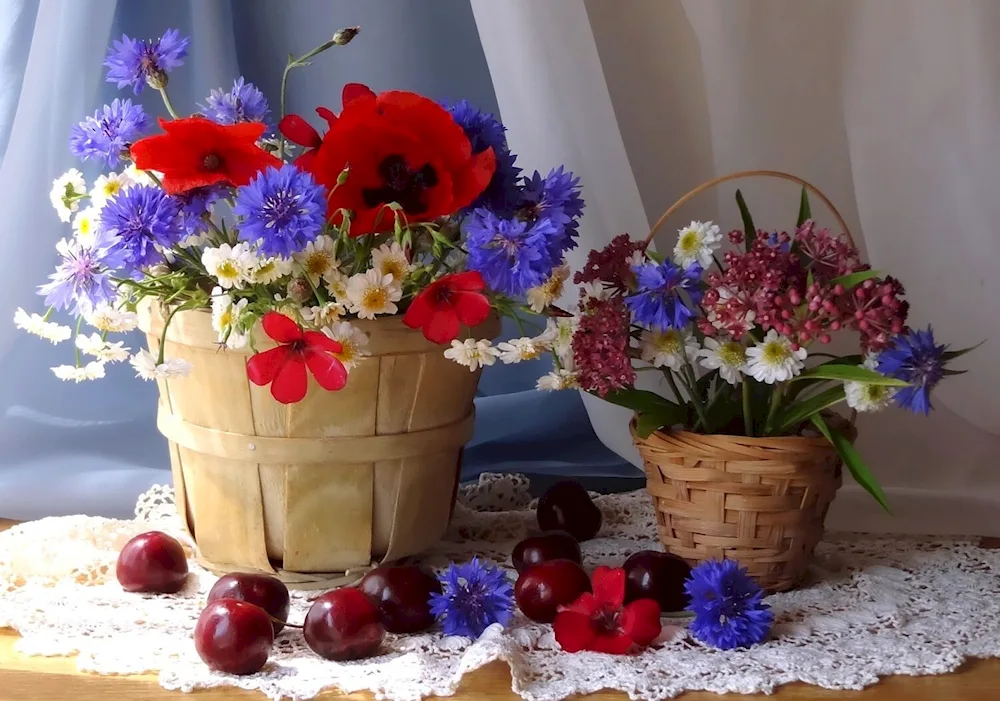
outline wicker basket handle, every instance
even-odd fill
[[[832,202],[818,187],[799,177],[785,172],[768,170],[747,170],[720,176],[701,184],[677,200],[659,219],[654,225],[644,241],[643,248],[648,247],[657,232],[673,214],[689,201],[701,193],[718,185],[729,181],[752,177],[770,177],[795,182],[820,199],[835,217],[843,232],[847,237],[852,246],[856,246],[845,220]]]

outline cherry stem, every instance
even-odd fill
[[[278,623],[284,626],[297,629],[302,629],[305,627],[301,625],[296,625],[282,620],[269,614],[268,614],[273,623]]]

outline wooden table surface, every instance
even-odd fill
[[[22,656],[14,650],[17,633],[8,629],[0,629],[0,701],[91,701],[107,699],[138,701],[180,701],[186,697],[181,693],[163,690],[153,675],[113,677],[78,672],[74,658],[43,658]],[[776,701],[1000,701],[1000,660],[977,660],[968,663],[955,674],[924,677],[888,677],[877,685],[861,692],[825,690],[802,684],[793,684],[782,687],[774,695],[722,696],[705,692],[690,692],[678,697],[681,701],[762,701],[766,699]],[[456,696],[456,701],[520,701],[512,692],[509,670],[503,662],[495,662],[466,676]],[[208,701],[227,701],[241,699],[263,699],[263,695],[236,689],[215,689],[195,693],[196,698]],[[369,693],[345,695],[331,691],[316,697],[323,701],[338,699],[373,699]],[[603,692],[589,696],[587,701],[627,701],[627,695],[616,692]],[[0,519],[0,531],[13,523]]]

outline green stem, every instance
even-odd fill
[[[770,405],[764,428],[764,435],[769,435],[772,429],[773,423],[783,398],[786,387],[786,383],[778,383],[772,393]]]
[[[172,310],[165,321],[160,340],[157,359],[157,364],[158,366],[164,363],[165,344],[169,326],[175,314],[185,309],[185,305],[182,304]]]
[[[673,371],[668,369],[663,373],[670,387],[676,398],[677,402],[683,404],[684,400],[683,396],[673,376]]]
[[[80,351],[79,346],[76,345],[76,338],[79,336],[81,327],[83,320],[83,314],[77,318],[74,336],[74,341],[75,363],[78,368],[80,365]]]
[[[696,380],[692,381],[691,378],[687,377],[687,373],[682,373],[681,376],[690,395],[692,404],[698,417],[698,422],[706,433],[710,433],[710,429],[704,407],[703,403],[697,393],[697,389]]]
[[[746,437],[753,437],[753,421],[751,401],[751,389],[749,383],[745,377],[741,380],[742,390],[742,400],[744,424]]]
[[[171,101],[167,92],[166,88],[159,88],[158,91],[160,94],[166,108],[171,117],[178,120],[180,118]]]

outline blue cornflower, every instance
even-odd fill
[[[515,164],[516,156],[510,152],[505,135],[506,129],[494,115],[477,109],[464,99],[446,107],[453,118],[463,129],[471,144],[473,153],[479,153],[491,147],[496,157],[496,168],[490,183],[469,208],[486,207],[499,214],[509,214],[517,207],[521,200],[518,182],[521,170]]]
[[[451,636],[461,636],[474,639],[479,638],[487,627],[495,623],[507,625],[513,617],[513,589],[503,570],[495,566],[482,563],[476,558],[463,564],[453,564],[439,577],[443,590],[442,594],[432,593],[430,600],[430,612],[439,619],[444,634]]]
[[[135,40],[123,34],[121,41],[114,41],[103,64],[108,67],[107,82],[117,83],[118,89],[131,85],[135,94],[139,94],[146,83],[157,89],[166,86],[168,72],[182,65],[189,41],[187,37],[182,37],[178,30],[166,30],[161,38],[155,41],[145,40]]]
[[[220,124],[228,125],[246,122],[257,122],[266,123],[270,110],[264,94],[253,84],[245,81],[242,76],[235,80],[233,87],[230,91],[226,92],[221,89],[212,90],[210,95],[201,111],[203,115]]]
[[[70,150],[72,154],[84,160],[95,158],[101,159],[109,166],[113,168],[117,166],[123,153],[148,127],[148,118],[141,105],[134,104],[129,100],[114,99],[110,105],[105,105],[92,116],[87,118],[73,127],[70,138]]]
[[[580,179],[561,166],[552,170],[543,178],[537,170],[530,178],[524,178],[521,208],[535,218],[547,218],[556,226],[559,233],[551,239],[549,253],[553,260],[561,260],[563,252],[576,247],[577,227],[584,208],[584,202],[581,196]]]
[[[206,186],[192,189],[173,196],[180,206],[181,225],[187,236],[200,236],[208,232],[209,225],[204,216],[211,213],[211,204],[227,196],[228,191],[225,187],[217,186]]]
[[[324,188],[316,183],[311,175],[288,163],[279,169],[271,167],[259,174],[248,184],[238,189],[233,214],[243,218],[238,238],[249,243],[259,242],[259,250],[267,255],[287,257],[302,250],[320,234],[325,224],[327,204]]]
[[[769,606],[763,602],[763,592],[736,561],[727,559],[721,561],[711,560],[703,562],[693,569],[685,585],[685,590],[690,598],[688,609],[696,615],[689,628],[696,640],[723,650],[752,646],[763,642],[769,634],[774,618]]]
[[[51,282],[39,287],[39,294],[45,295],[46,304],[57,309],[68,309],[75,315],[87,314],[100,304],[112,302],[116,296],[116,288],[111,279],[111,271],[121,267],[125,261],[123,253],[116,249],[117,237],[107,232],[99,230],[86,244],[78,239],[69,240],[63,239],[56,245],[62,260],[50,278]]]
[[[898,405],[915,413],[927,415],[931,411],[930,393],[944,375],[945,353],[947,346],[935,344],[932,328],[928,326],[926,330],[911,331],[908,335],[895,337],[893,347],[881,352],[878,356],[877,371],[885,375],[908,382],[909,386],[899,388],[893,397]]]
[[[503,219],[487,209],[482,208],[474,211],[464,222],[468,255],[466,267],[479,272],[488,286],[493,290],[514,297],[522,296],[529,289],[540,285],[548,279],[555,264],[549,253],[550,239],[559,233],[551,221],[543,218],[531,223],[517,218]]]
[[[164,256],[156,249],[157,244],[165,248],[171,247],[183,239],[185,234],[180,215],[180,202],[168,196],[160,188],[144,185],[133,185],[121,191],[107,202],[101,213],[101,224],[108,233],[118,235],[113,248],[123,254],[124,266],[132,271],[161,262]]]
[[[703,293],[699,283],[702,269],[696,262],[684,270],[667,259],[659,264],[649,263],[631,268],[637,277],[638,291],[625,299],[626,305],[630,308],[637,323],[661,330],[672,328],[678,329],[686,326],[694,315],[692,307],[700,303]],[[681,295],[682,290],[687,297]]]

